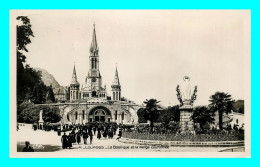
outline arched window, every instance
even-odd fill
[[[91,66],[93,70],[94,67],[94,59],[91,59]]]
[[[118,100],[118,92],[116,92],[116,100]]]
[[[82,111],[83,115],[83,120],[85,120],[85,110]]]
[[[73,91],[73,101],[75,98],[75,91]]]
[[[77,120],[78,114],[76,111],[75,116],[76,121]]]
[[[113,100],[115,100],[115,92],[113,92]]]
[[[119,100],[121,100],[121,92],[119,92]]]

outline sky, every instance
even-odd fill
[[[63,86],[68,86],[71,81],[74,63],[75,63],[78,80],[80,84],[84,83],[89,67],[89,51],[93,30],[93,24],[95,23],[97,39],[99,50],[100,72],[102,76],[102,83],[107,87],[109,96],[111,93],[111,86],[117,65],[121,86],[122,96],[141,104],[146,99],[155,98],[160,101],[163,106],[170,106],[179,104],[176,95],[176,85],[183,85],[183,76],[189,76],[191,87],[198,86],[197,99],[193,105],[209,105],[209,97],[217,91],[226,92],[232,95],[235,100],[244,99],[250,85],[250,26],[250,11],[246,10],[134,10],[79,10],[75,11],[59,10],[19,10],[14,12],[14,16],[25,15],[30,18],[33,32],[35,37],[31,38],[32,43],[28,45],[27,62],[31,67],[46,69]]]

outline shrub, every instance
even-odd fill
[[[61,119],[60,112],[58,107],[33,105],[26,105],[28,106],[24,107],[20,114],[18,116],[18,122],[31,123],[38,122],[39,120],[39,111],[42,110],[43,110],[43,119],[45,122],[49,122],[54,123],[59,122]]]

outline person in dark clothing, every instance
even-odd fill
[[[117,140],[121,138],[122,136],[122,128],[119,128],[119,132]]]
[[[76,136],[75,129],[73,129],[71,133],[72,133],[72,143],[75,144],[76,142]]]
[[[89,131],[90,142],[90,146],[92,144],[93,136],[93,135],[92,131]]]
[[[96,127],[94,125],[93,132],[94,130],[94,136],[96,133]]]
[[[77,132],[76,137],[76,138],[78,145],[81,143],[81,136],[80,132]]]
[[[112,139],[114,134],[113,131],[112,126],[111,128],[109,128],[108,132],[108,136],[111,140]]]
[[[62,146],[63,149],[66,149],[68,145],[68,139],[66,134],[65,131],[61,138]]]
[[[97,138],[100,139],[101,137],[101,130],[98,128]]]
[[[25,142],[25,146],[22,151],[23,152],[34,152],[34,149],[30,146],[30,142],[28,141]]]
[[[37,125],[35,123],[33,126],[34,131],[38,130],[37,129]]]
[[[113,132],[114,134],[112,135],[116,135],[116,130],[117,130],[115,126],[113,126],[112,130],[113,128]]]
[[[87,131],[84,130],[83,133],[83,140],[85,145],[87,145],[87,141],[88,135]]]
[[[72,146],[73,138],[73,134],[71,133],[69,133],[68,140],[66,141],[68,141],[67,145],[69,148],[69,150]]]
[[[103,133],[103,137],[106,139],[108,132],[106,127]]]

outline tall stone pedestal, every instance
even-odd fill
[[[43,124],[44,122],[42,118],[42,112],[44,111],[40,110],[39,117],[38,125],[41,130],[43,128]]]
[[[190,105],[184,105],[178,109],[180,109],[180,124],[181,132],[194,131],[194,124],[191,118],[193,111],[193,107]]]

